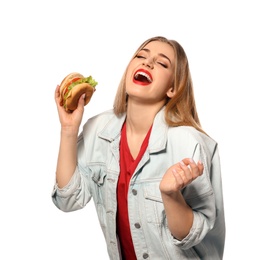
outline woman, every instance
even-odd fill
[[[82,208],[93,198],[106,241],[110,259],[213,259],[222,259],[224,247],[225,231],[224,213],[219,156],[217,143],[202,130],[196,109],[191,78],[186,54],[178,42],[161,37],[154,37],[144,42],[135,53],[124,73],[116,95],[113,109],[93,117],[87,121],[80,135],[78,135],[84,109],[84,97],[80,98],[78,108],[71,114],[66,112],[60,104],[59,85],[56,89],[55,98],[61,125],[60,147],[56,172],[56,183],[52,195],[53,201],[58,208],[64,211],[74,211]]]

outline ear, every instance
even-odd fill
[[[171,98],[175,95],[175,91],[173,87],[172,87],[166,92],[168,93],[166,93],[169,98]]]

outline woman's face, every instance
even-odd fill
[[[172,89],[173,71],[175,65],[174,50],[169,44],[157,41],[149,42],[142,50],[140,50],[137,54],[131,61],[128,67],[126,77],[126,91],[128,95],[128,100],[135,100],[139,102],[150,103],[157,103],[165,101],[167,97],[172,97],[173,93],[174,94]]]

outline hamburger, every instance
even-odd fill
[[[80,97],[85,93],[84,105],[88,104],[93,94],[96,89],[95,88],[98,83],[92,78],[92,76],[85,77],[81,74],[77,72],[73,72],[69,74],[62,80],[62,81],[60,85],[60,105],[64,107],[67,112],[71,112],[75,110],[77,108]]]

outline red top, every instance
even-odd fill
[[[142,144],[138,155],[136,159],[133,159],[128,146],[126,132],[126,124],[124,123],[121,133],[120,150],[120,172],[117,189],[117,234],[119,238],[122,254],[122,259],[133,260],[137,259],[135,253],[131,235],[128,214],[128,207],[127,198],[129,183],[132,176],[147,147],[151,130],[150,128]]]

